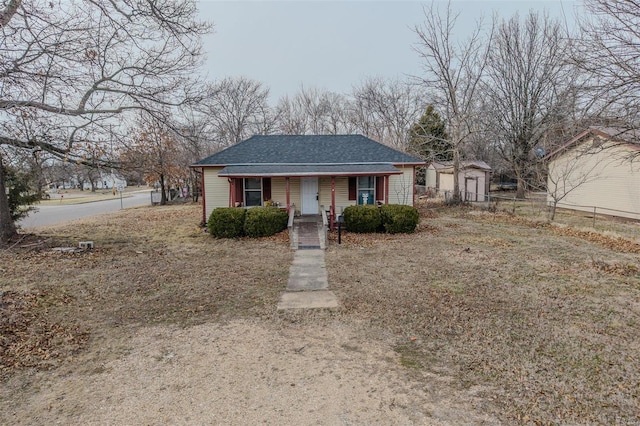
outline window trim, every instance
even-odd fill
[[[376,188],[377,176],[356,176],[356,201],[357,205],[365,205],[365,204],[361,204],[361,198],[360,194],[362,190],[363,191],[372,192],[371,202],[366,204],[366,205],[376,205]],[[372,179],[373,185],[372,187],[360,188],[360,178],[367,179]]]
[[[245,207],[255,207],[263,205],[263,183],[262,178],[243,178],[243,199]],[[247,192],[255,192],[253,193],[259,192],[260,195],[259,200],[259,204],[249,206],[247,203]],[[247,188],[247,182],[250,179],[259,180],[260,189],[251,188]]]

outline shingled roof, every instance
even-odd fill
[[[251,165],[331,165],[376,164],[396,164],[419,165],[425,163],[420,159],[394,149],[361,135],[256,135],[197,162],[193,166],[197,167],[208,166]]]

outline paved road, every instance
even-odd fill
[[[113,197],[115,199],[74,205],[55,205],[37,206],[38,211],[30,214],[27,218],[23,219],[19,224],[23,229],[40,226],[55,224],[76,219],[98,215],[119,210],[121,206],[119,197]],[[151,201],[149,192],[142,192],[138,193],[133,193],[131,197],[122,199],[122,204],[125,209],[144,205],[150,205]]]

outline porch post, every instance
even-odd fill
[[[290,179],[289,177],[285,177],[286,195],[286,210],[288,214],[290,211]]]
[[[235,179],[231,178],[228,179],[229,187],[229,207],[234,207],[235,205]]]
[[[385,189],[384,200],[385,204],[388,204],[389,202],[389,185],[390,175],[385,175],[384,178],[385,180],[384,185]]]
[[[415,208],[416,202],[416,197],[417,193],[416,188],[416,182],[417,170],[415,164],[413,167],[413,172],[412,191],[412,206],[414,206]]]
[[[205,190],[204,181],[204,167],[202,167],[201,170],[201,177],[200,188],[202,200],[202,211],[203,223],[207,224],[206,211],[206,204],[205,193],[204,188]]]
[[[331,176],[331,211],[330,226],[330,230],[333,231],[335,219],[336,219],[336,215],[335,196],[335,176]]]

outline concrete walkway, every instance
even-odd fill
[[[334,292],[328,291],[328,280],[325,263],[322,222],[318,223],[318,217],[301,217],[294,222],[294,236],[292,245],[296,250],[291,267],[286,291],[282,293],[277,307],[279,310],[290,309],[335,308],[339,305]]]

